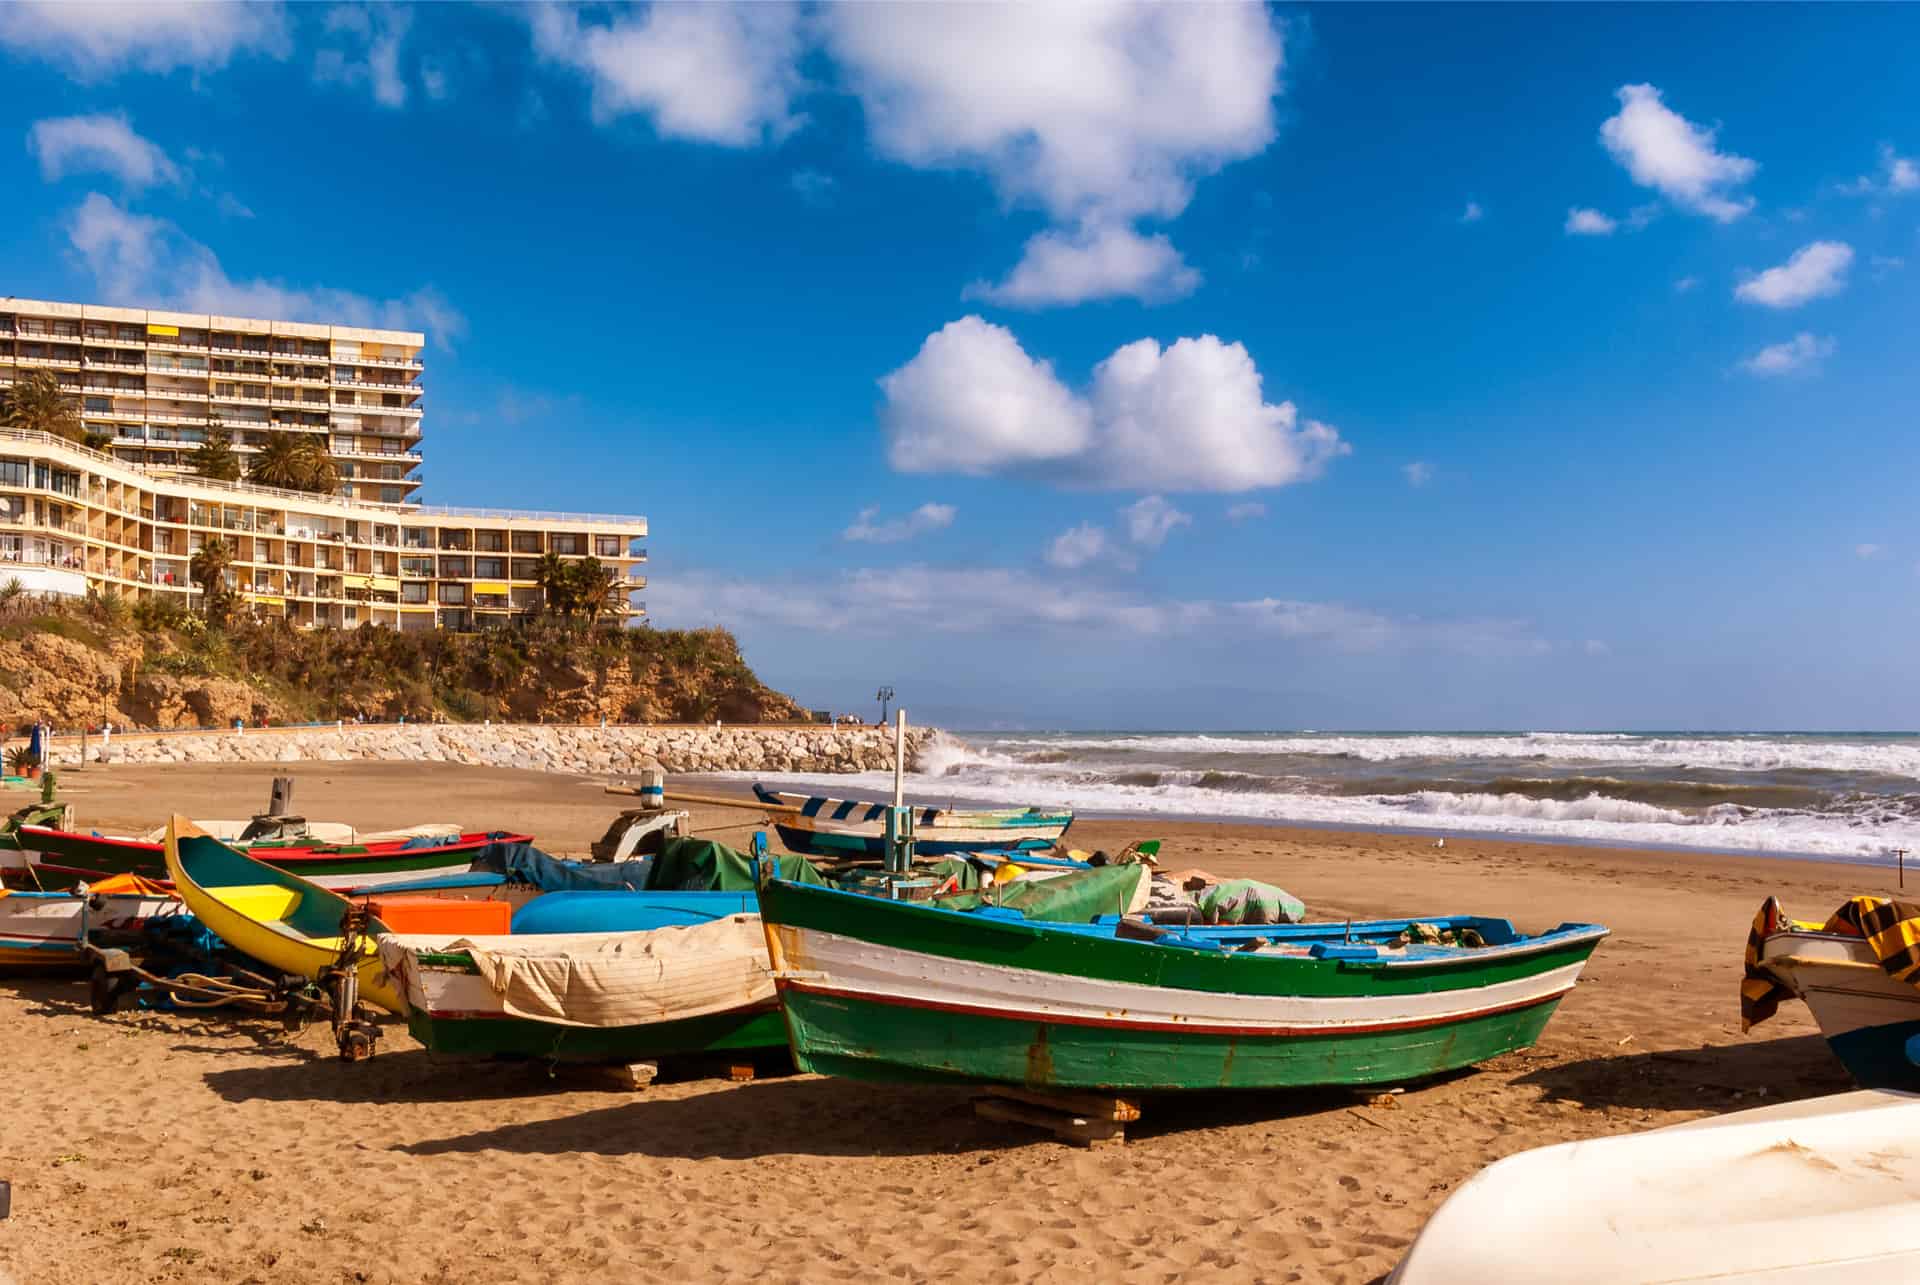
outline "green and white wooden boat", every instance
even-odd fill
[[[802,1070],[859,1079],[988,1082],[1056,1090],[1165,1091],[1399,1082],[1467,1066],[1532,1045],[1607,929],[1572,923],[1536,936],[1521,935],[1506,920],[1460,917],[1421,921],[1445,932],[1478,934],[1479,946],[1401,944],[1411,921],[1171,930],[1115,914],[1080,923],[1038,923],[1002,906],[960,911],[769,879],[760,890],[760,907],[790,1043]],[[1096,869],[1059,880],[1109,876]]]

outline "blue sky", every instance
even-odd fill
[[[0,10],[0,188],[10,198],[0,237],[8,293],[428,328],[427,500],[643,513],[652,520],[649,607],[661,625],[728,623],[765,677],[813,704],[852,708],[889,681],[916,715],[955,724],[1229,727],[1913,727],[1920,724],[1920,515],[1913,504],[1920,306],[1920,14],[1905,8],[1414,7],[208,8],[162,4],[110,9],[20,3]]]

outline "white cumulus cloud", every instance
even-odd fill
[[[1159,495],[1149,495],[1122,509],[1121,516],[1130,541],[1143,548],[1158,549],[1175,528],[1191,524],[1193,520],[1190,514],[1182,512]]]
[[[829,580],[800,584],[789,578],[752,579],[693,571],[676,575],[649,592],[649,608],[664,626],[760,624],[806,632],[887,636],[1062,633],[1081,638],[1089,632],[1137,637],[1218,637],[1222,630],[1339,652],[1432,651],[1495,657],[1537,655],[1551,648],[1527,621],[1498,618],[1431,619],[1363,607],[1270,596],[1237,600],[1155,598],[1136,588],[1113,588],[1082,577],[1048,575],[998,567],[960,568],[912,565],[886,569],[856,568]]]
[[[1817,369],[1820,363],[1835,351],[1836,343],[1831,337],[1818,337],[1808,332],[1800,332],[1788,341],[1764,347],[1740,363],[1742,368],[1751,374],[1764,377],[1809,373]]]
[[[748,146],[789,135],[801,122],[792,105],[802,86],[798,63],[803,51],[799,9],[789,4],[668,4],[602,15],[564,6],[533,6],[521,11],[531,26],[535,51],[544,60],[573,69],[589,83],[594,118],[602,123],[635,113],[647,117],[661,136],[734,146]]]
[[[1583,207],[1571,207],[1568,212],[1564,225],[1564,231],[1569,235],[1604,236],[1613,234],[1617,227],[1617,221],[1599,210]]]
[[[285,9],[279,3],[201,3],[194,0],[100,0],[87,4],[66,0],[13,0],[0,6],[0,46],[47,60],[83,82],[95,82],[129,69],[164,74],[181,68],[204,73],[222,68],[239,55],[252,53],[278,59],[286,57],[291,46]]]
[[[182,170],[160,146],[136,133],[124,114],[98,114],[43,119],[32,124],[28,134],[28,147],[38,160],[43,178],[51,182],[72,174],[101,173],[114,177],[129,190],[140,190],[160,185],[178,185],[185,179]]]
[[[402,46],[413,19],[410,7],[396,4],[339,4],[327,10],[323,25],[328,38],[337,42],[315,52],[314,77],[319,83],[338,83],[353,87],[365,86],[379,105],[395,109],[405,106],[409,91],[400,63]],[[445,96],[445,73],[443,68],[437,71],[439,91],[432,96]]]
[[[1857,557],[1863,559],[1872,559],[1884,552],[1884,547],[1876,543],[1860,543],[1855,546],[1854,552]]]
[[[1417,488],[1425,486],[1431,479],[1433,475],[1433,467],[1429,462],[1417,460],[1403,466],[1403,473],[1409,485]]]
[[[967,288],[963,297],[984,299],[1007,306],[1029,308],[1076,304],[1092,300],[1129,297],[1155,304],[1191,294],[1201,283],[1201,274],[1189,266],[1165,234],[1143,235],[1129,225],[1104,224],[1068,230],[1048,230],[1028,240],[1020,261],[1004,280],[996,284],[977,282]]]
[[[889,461],[900,471],[990,474],[1025,465],[1074,457],[1088,449],[1093,437],[1092,411],[1054,376],[1051,365],[1028,356],[1010,331],[970,315],[929,336],[914,359],[879,381],[884,397],[882,421],[890,440]]]
[[[1048,364],[1031,358],[1008,329],[968,316],[931,335],[913,360],[880,380],[884,398],[881,415],[894,467],[906,472],[1037,473],[1065,484],[1162,492],[1251,490],[1309,480],[1350,449],[1331,425],[1301,418],[1293,402],[1266,402],[1261,376],[1245,347],[1208,335],[1181,339],[1164,348],[1151,338],[1124,345],[1097,366],[1086,394],[1070,390]]]
[[[1091,523],[1084,522],[1063,532],[1052,540],[1046,549],[1045,558],[1049,565],[1062,570],[1076,570],[1109,553],[1109,537],[1105,528]]]
[[[1751,210],[1754,199],[1735,190],[1752,178],[1758,167],[1756,161],[1717,149],[1716,128],[1702,128],[1665,106],[1660,89],[1648,84],[1631,84],[1615,91],[1622,108],[1601,125],[1600,138],[1606,149],[1638,184],[1657,190],[1680,207],[1728,223]]]
[[[1009,204],[1039,207],[1057,228],[1029,242],[1025,258],[997,288],[1027,306],[1120,296],[1162,298],[1192,290],[1199,280],[1164,239],[1121,234],[1140,219],[1170,220],[1186,210],[1197,179],[1265,149],[1275,135],[1273,100],[1280,91],[1283,33],[1263,7],[1253,5],[962,4],[832,5],[822,11],[827,44],[846,85],[859,97],[874,145],[885,157],[919,168],[980,170]]]
[[[1843,185],[1841,190],[1854,195],[1898,195],[1920,191],[1920,164],[1912,158],[1899,155],[1893,145],[1883,143],[1879,150],[1880,168],[1877,174],[1862,175],[1852,183]]]
[[[260,278],[237,280],[230,278],[211,249],[189,237],[167,220],[131,212],[100,193],[91,193],[66,221],[66,234],[75,258],[94,280],[95,293],[103,302],[132,306],[171,308],[192,312],[390,328],[420,328],[445,349],[466,331],[465,317],[437,291],[427,286],[400,298],[376,299],[356,292],[324,286],[296,287]]]
[[[930,502],[921,505],[903,517],[878,521],[879,509],[873,506],[861,510],[854,523],[843,531],[842,538],[848,541],[885,544],[902,542],[923,534],[950,527],[957,515],[957,508],[952,505]]]
[[[1795,252],[1786,263],[1767,269],[1743,282],[1735,288],[1735,296],[1743,301],[1777,309],[1791,309],[1815,299],[1839,293],[1845,286],[1847,272],[1856,256],[1850,246],[1841,242],[1815,241]]]

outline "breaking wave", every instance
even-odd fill
[[[1408,734],[940,734],[920,753],[909,783],[915,800],[931,803],[1068,806],[1088,815],[1144,814],[1678,847],[1882,861],[1899,847],[1920,850],[1920,737],[1770,734],[1490,733]],[[835,794],[877,795],[890,787],[890,778],[876,772],[852,778],[789,776],[780,780]]]

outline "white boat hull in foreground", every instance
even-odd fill
[[[1741,1112],[1658,1130],[1545,1147],[1500,1160],[1463,1185],[1434,1215],[1390,1280],[1395,1285],[1484,1282],[1598,1285],[1602,1282],[1763,1281],[1767,1284],[1920,1280],[1920,1096],[1883,1090],[1861,1091]]]

